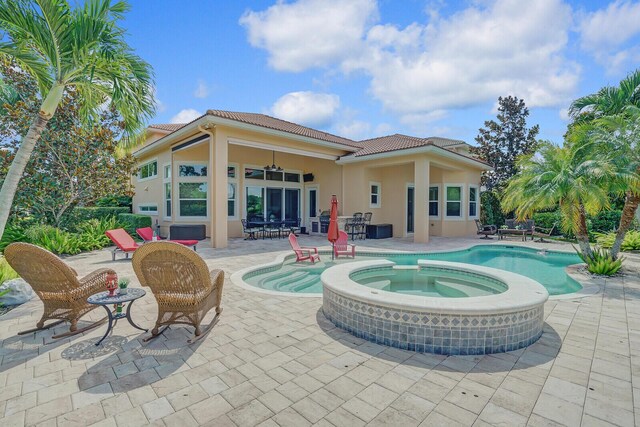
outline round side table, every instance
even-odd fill
[[[97,346],[101,344],[104,339],[108,336],[119,319],[124,318],[135,328],[146,332],[149,330],[136,325],[131,318],[131,308],[134,302],[145,295],[146,291],[140,288],[128,288],[126,294],[117,294],[113,296],[109,296],[109,291],[104,291],[90,296],[87,300],[88,304],[100,305],[107,311],[108,317],[108,328],[104,335],[95,345]],[[125,313],[114,313],[108,306],[112,304],[122,304],[128,302]]]

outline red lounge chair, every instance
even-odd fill
[[[313,247],[300,247],[295,234],[291,233],[289,236],[289,241],[292,248],[296,255],[296,262],[304,261],[309,260],[314,264],[316,260],[320,261],[317,248]]]
[[[108,230],[105,233],[112,241],[117,247],[112,251],[112,260],[115,261],[117,251],[121,251],[124,252],[127,259],[129,258],[129,253],[134,252],[139,246],[127,232],[123,228],[118,228],[120,229]]]
[[[136,233],[146,242],[151,242],[153,239],[153,231],[151,227],[142,228],[136,229]],[[192,247],[196,251],[196,246],[198,242],[197,240],[190,240],[170,239],[169,241],[181,244],[188,247]],[[163,240],[162,238],[158,237],[158,240]]]
[[[355,245],[348,244],[348,235],[345,231],[339,230],[339,237],[334,244],[334,254],[336,258],[342,255],[350,256],[355,259]]]

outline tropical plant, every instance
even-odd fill
[[[5,247],[14,242],[28,242],[28,238],[26,234],[24,229],[18,226],[14,225],[8,225],[0,241],[0,252],[4,252]]]
[[[26,212],[36,221],[62,226],[70,212],[77,205],[91,205],[104,196],[131,192],[131,174],[136,162],[130,154],[120,158],[116,152],[117,144],[116,137],[120,132],[123,122],[113,110],[106,110],[100,113],[94,125],[86,125],[79,117],[79,105],[75,91],[72,87],[64,94],[57,112],[43,132],[24,171],[20,185],[15,196],[10,217],[12,221]],[[0,145],[3,149],[0,154],[0,178],[3,178],[22,142],[22,137],[29,129],[31,117],[37,114],[39,106],[37,82],[26,73],[8,63],[0,62],[0,73],[21,95],[20,100],[11,104],[5,103],[5,114],[0,115]]]
[[[640,250],[640,231],[631,230],[626,233],[625,238],[621,245],[621,251],[635,251]],[[616,240],[616,235],[615,231],[610,233],[594,233],[598,245],[604,248],[609,249],[613,246]]]
[[[150,66],[135,54],[125,41],[125,32],[118,24],[129,7],[125,1],[99,0],[86,0],[82,5],[72,9],[65,0],[0,0],[0,31],[4,32],[0,46],[0,56],[10,59],[36,79],[42,99],[41,105],[17,151],[0,189],[0,238],[4,230],[18,185],[37,141],[58,107],[66,90],[72,88],[78,96],[80,117],[89,121],[107,104],[123,118],[123,128],[125,140],[131,142],[155,109],[153,98],[153,78]]]
[[[0,285],[4,283],[7,280],[18,278],[19,276],[12,268],[7,262],[4,257],[0,257]]]
[[[482,178],[482,184],[489,190],[497,189],[501,190],[509,179],[517,172],[516,161],[519,156],[529,154],[533,152],[537,143],[536,138],[540,127],[536,125],[530,128],[526,128],[526,122],[529,112],[523,100],[512,96],[498,98],[498,110],[497,121],[493,120],[485,121],[484,128],[479,129],[479,134],[475,139],[479,146],[471,148],[472,153],[493,166],[493,170],[484,174]]]
[[[572,232],[576,237],[583,255],[589,257],[591,253],[587,224],[587,214],[594,214],[609,206],[608,188],[607,184],[614,172],[610,158],[603,157],[596,161],[592,159],[589,144],[576,145],[568,144],[561,148],[549,142],[543,142],[535,154],[521,158],[518,163],[519,173],[508,182],[502,202],[502,207],[505,212],[514,211],[519,221],[531,218],[535,212],[556,208],[558,206],[561,213],[561,225],[563,230]]]
[[[609,276],[616,274],[622,266],[623,258],[614,259],[609,252],[602,248],[595,248],[589,256],[577,251],[578,255],[587,265],[587,269],[590,273],[595,274]]]
[[[619,167],[625,168],[640,173],[640,133],[638,129],[640,113],[638,109],[640,105],[640,69],[637,69],[620,82],[617,87],[604,87],[597,92],[578,99],[573,102],[569,110],[572,117],[578,122],[597,120],[611,131],[610,141],[619,155],[617,159]],[[611,249],[611,255],[615,260],[627,232],[632,223],[640,203],[640,187],[630,181],[628,187],[623,192],[625,196],[625,201],[616,235],[616,239]],[[635,123],[630,126],[628,121],[631,117]]]

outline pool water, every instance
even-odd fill
[[[354,260],[359,261],[384,258],[392,261],[399,265],[416,265],[419,259],[459,262],[496,268],[523,275],[537,281],[547,288],[550,295],[559,295],[575,292],[581,289],[581,285],[565,273],[565,266],[582,262],[576,254],[550,251],[541,251],[529,248],[501,245],[478,245],[465,250],[434,253],[426,253],[358,254]],[[290,259],[274,270],[266,272],[245,274],[243,280],[250,285],[267,290],[298,293],[322,293],[322,284],[319,277],[325,269],[337,264],[355,261],[351,259],[343,258],[332,262],[330,254],[322,254],[320,263],[313,265],[309,263],[296,263],[294,259]]]
[[[485,276],[475,274],[473,275],[450,270],[423,268],[379,268],[365,270],[353,273],[350,278],[360,284],[374,289],[403,294],[433,297],[460,298],[493,295],[506,291],[507,286],[503,283]]]

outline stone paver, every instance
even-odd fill
[[[55,341],[50,336],[65,330],[64,325],[36,334],[16,336],[17,331],[33,327],[41,312],[41,302],[34,300],[0,317],[0,426],[45,425],[90,425],[114,427],[142,425],[291,426],[431,426],[435,425],[626,426],[640,425],[640,385],[640,255],[628,255],[624,275],[609,279],[588,279],[601,284],[601,293],[584,298],[552,299],[545,305],[545,332],[539,341],[525,350],[486,356],[449,357],[403,351],[364,341],[336,328],[321,315],[321,298],[294,298],[242,290],[229,281],[230,274],[248,266],[271,261],[289,246],[284,240],[248,242],[232,239],[228,248],[217,250],[202,244],[198,252],[211,268],[224,268],[226,277],[221,320],[209,335],[195,344],[186,345],[192,331],[185,327],[172,327],[155,340],[143,344],[144,334],[122,323],[99,349],[92,344],[105,332],[101,327],[81,335]],[[65,259],[81,275],[107,265],[139,287],[129,260],[111,263],[108,251],[99,251]],[[434,239],[427,247],[402,239],[358,242],[358,246],[400,250],[439,250],[454,249],[480,243],[477,239]],[[151,294],[137,303],[133,315],[137,323],[152,326],[157,311]],[[304,245],[322,246],[327,243],[322,238],[300,237]],[[562,243],[526,243],[531,246],[571,250]],[[96,311],[88,314],[85,321],[97,320],[102,314]]]

